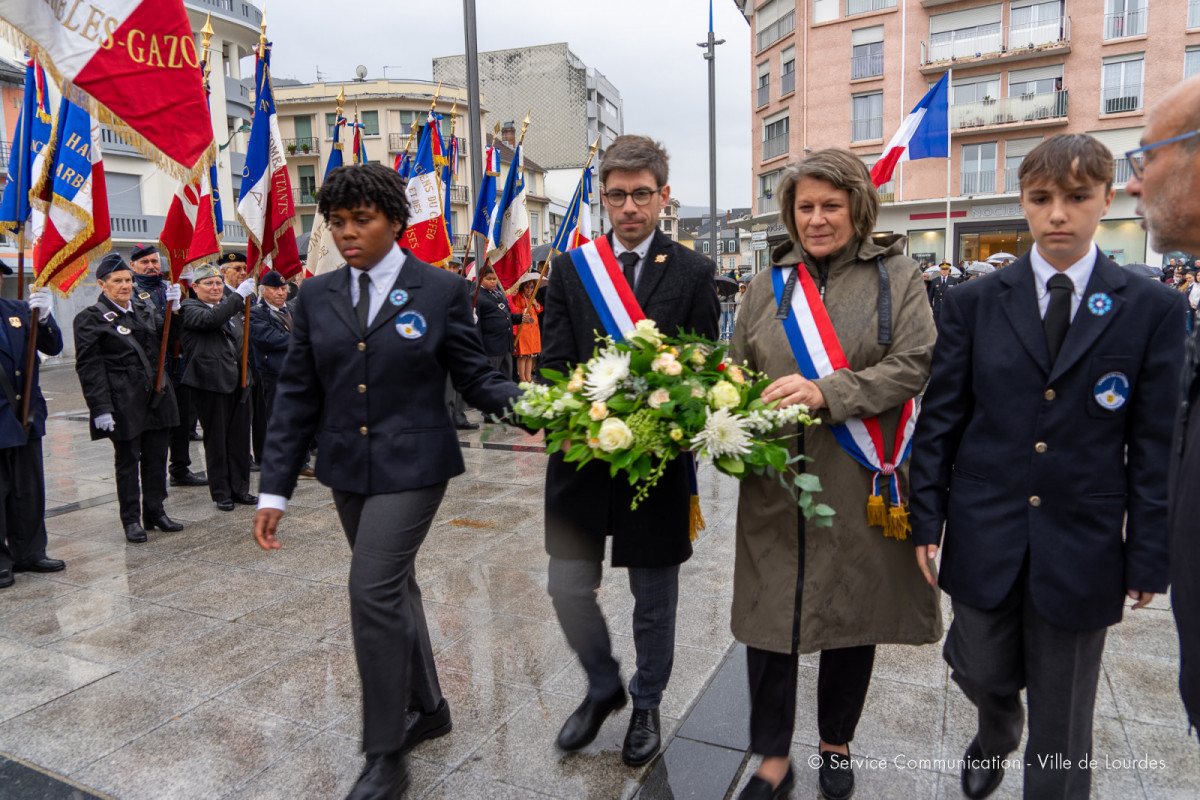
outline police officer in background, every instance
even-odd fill
[[[215,268],[207,265],[194,269],[192,288],[197,298],[182,301],[183,347],[189,358],[182,381],[190,389],[204,433],[205,455],[210,494],[220,510],[232,511],[236,503],[253,505],[258,499],[249,493],[250,451],[250,417],[249,392],[242,390],[240,383],[244,299],[254,293],[253,279],[244,279],[234,291],[226,294],[224,281]],[[252,385],[253,376],[247,372],[247,386]]]
[[[111,252],[97,265],[96,274],[102,294],[94,305],[84,309],[74,319],[76,370],[90,414],[92,439],[110,438],[113,442],[120,517],[128,543],[146,543],[148,530],[179,531],[184,527],[167,516],[163,506],[166,495],[166,462],[171,429],[178,426],[179,418],[172,383],[164,378],[162,391],[155,391],[164,318],[157,311],[150,296],[134,295],[134,274],[117,252]],[[171,309],[179,306],[180,288],[176,285],[165,286],[162,294]]]
[[[42,447],[47,410],[38,382],[38,362],[35,358],[27,429],[23,429],[20,422],[21,393],[24,389],[26,338],[30,329],[31,312],[38,313],[37,349],[47,355],[59,355],[63,346],[61,330],[51,315],[51,293],[45,288],[32,292],[27,303],[11,299],[0,299],[0,505],[0,589],[14,584],[14,572],[27,571],[43,573],[64,570],[64,561],[46,557],[47,535],[44,523],[45,498]],[[0,275],[12,275],[12,269],[0,260]]]

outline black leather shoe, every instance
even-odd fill
[[[208,486],[208,479],[201,477],[190,471],[176,475],[170,475],[169,482],[171,486]]]
[[[241,494],[235,494],[231,497],[233,502],[244,505],[256,505],[258,501],[258,497],[256,495],[249,493],[245,493]]]
[[[129,543],[143,543],[148,540],[147,533],[141,526],[135,523],[124,526],[125,537]]]
[[[15,581],[13,573],[11,569],[0,569],[0,588],[6,588],[13,585]]]
[[[427,714],[420,711],[410,709],[406,716],[405,727],[406,731],[404,745],[400,753],[406,754],[422,741],[438,738],[445,735],[451,731],[452,725],[451,717],[447,701],[444,697],[435,711]]]
[[[164,511],[152,516],[145,516],[143,520],[143,527],[147,530],[152,530],[157,528],[165,532],[175,532],[183,530],[184,526],[180,523],[174,521],[167,516]]]
[[[819,788],[822,796],[827,800],[848,800],[854,795],[854,775],[851,763],[850,757],[831,751],[820,752],[821,762],[818,773]]]
[[[226,499],[224,500],[216,501],[217,508],[222,511],[233,511],[235,507],[235,502],[231,499]]]
[[[202,442],[203,438],[202,434],[194,430],[189,433],[189,441],[194,442]]]
[[[772,787],[768,781],[756,775],[752,777],[738,796],[738,800],[781,800],[788,796],[794,784],[794,774],[790,762],[788,770],[778,786]]]
[[[57,559],[52,559],[45,556],[31,561],[14,563],[12,570],[14,572],[27,572],[46,573],[60,571],[66,568],[65,562]]]
[[[347,796],[346,800],[400,800],[410,782],[410,776],[403,755],[398,752],[383,754],[367,754],[367,763],[356,784]]]
[[[659,709],[634,709],[632,712],[627,732],[622,749],[622,760],[627,766],[639,767],[651,761],[658,752],[661,745]]]
[[[256,473],[260,471],[260,466],[258,462],[251,460],[249,469],[251,473]]]
[[[594,740],[608,715],[626,705],[627,697],[624,687],[619,689],[607,698],[596,701],[585,699],[577,709],[566,720],[557,738],[558,747],[566,751],[573,751],[585,747]]]
[[[455,422],[456,429],[461,430],[476,430],[480,428],[479,424],[468,421],[465,418]]]
[[[976,800],[987,797],[998,788],[1004,777],[1003,758],[988,758],[984,755],[977,735],[971,743],[965,753],[961,779],[963,792],[966,797]]]

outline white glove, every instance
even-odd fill
[[[255,293],[255,283],[253,278],[247,278],[236,288],[236,292],[244,298],[248,298]]]
[[[194,271],[192,267],[188,267],[181,273],[180,278],[181,281],[186,281],[191,282],[194,274]]]
[[[116,425],[113,415],[110,413],[106,413],[97,417],[94,421],[94,426],[99,430],[111,432],[115,430]]]
[[[181,289],[179,284],[169,284],[165,293],[165,297],[172,311],[178,311],[180,307]]]
[[[37,310],[40,314],[39,321],[44,321],[51,315],[52,295],[50,289],[43,287],[32,292],[29,297],[29,303],[31,310]]]

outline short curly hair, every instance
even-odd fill
[[[328,223],[331,212],[340,209],[351,209],[362,206],[372,206],[387,216],[390,221],[401,223],[401,234],[410,220],[406,190],[407,181],[394,170],[381,164],[371,163],[339,167],[329,172],[319,190],[317,200],[318,210]]]

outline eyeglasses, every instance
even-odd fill
[[[640,188],[630,192],[615,189],[602,192],[606,202],[615,207],[619,207],[624,205],[626,198],[631,196],[637,206],[645,206],[649,204],[654,196],[659,192],[659,188],[654,189],[644,188]]]
[[[1185,140],[1200,134],[1200,129],[1183,134],[1127,151],[1125,155],[1129,162],[1132,173],[1138,180],[1142,179],[1146,159],[1144,153],[1149,150],[1168,144]]]

